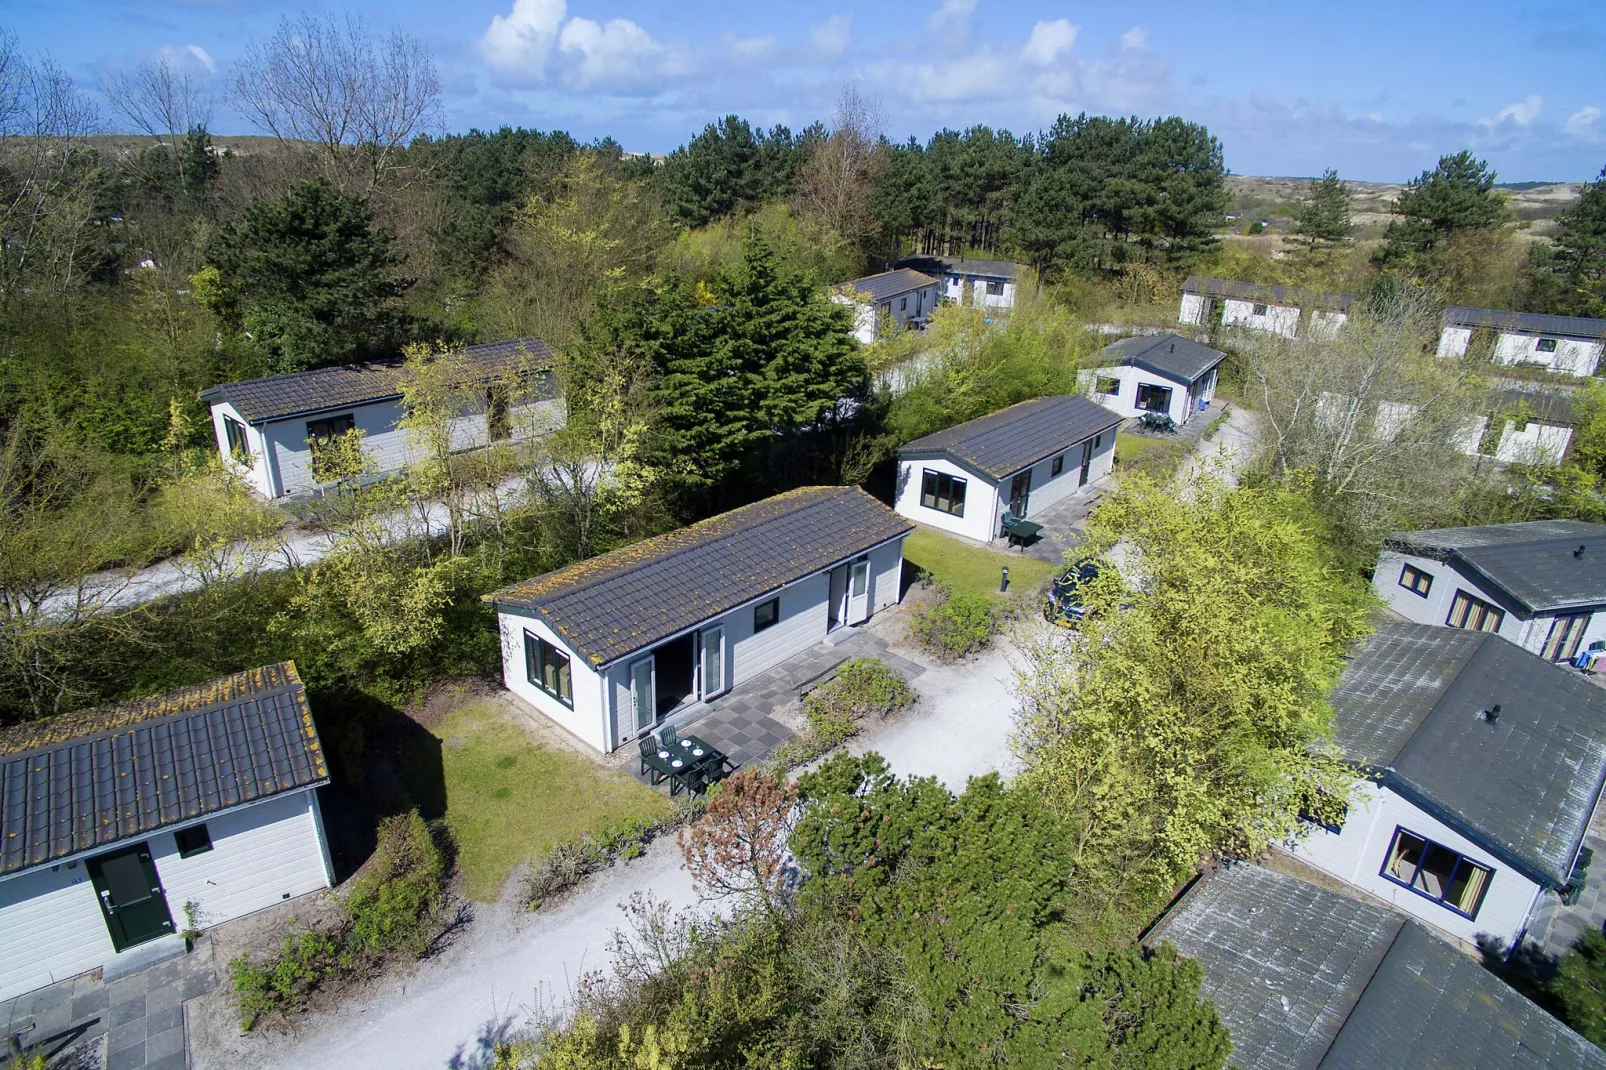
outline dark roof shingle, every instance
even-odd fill
[[[949,256],[911,256],[899,261],[897,266],[911,268],[931,275],[952,274],[1011,280],[1015,279],[1023,269],[1022,265],[1012,262]]]
[[[1145,367],[1191,386],[1225,359],[1226,354],[1179,335],[1169,333],[1156,336],[1133,336],[1113,343],[1102,350],[1107,366],[1112,363]]]
[[[404,357],[392,358],[313,369],[291,374],[221,384],[202,392],[202,399],[227,401],[253,425],[331,409],[372,403],[400,397]],[[549,372],[553,351],[539,338],[524,338],[466,346],[463,352],[470,377],[488,379],[517,370],[524,364],[529,371],[548,373],[547,388],[552,388]]]
[[[1448,306],[1443,313],[1443,322],[1446,327],[1489,327],[1497,330],[1536,334],[1556,335],[1593,340],[1606,339],[1606,319],[1506,311],[1460,306]]]
[[[573,650],[599,666],[649,646],[736,607],[912,531],[915,526],[857,487],[805,487],[778,495],[660,536],[654,537],[496,591],[485,598],[498,606],[533,611],[556,631]]]
[[[1200,880],[1144,938],[1149,947],[1167,941],[1200,963],[1204,976],[1201,995],[1213,1001],[1234,1042],[1230,1065],[1248,1070],[1378,1070],[1385,1067],[1523,1067],[1580,1070],[1606,1068],[1606,1055],[1464,954],[1401,915],[1254,865],[1232,864]]]
[[[1332,696],[1338,744],[1347,759],[1386,772],[1383,782],[1424,800],[1499,854],[1515,859],[1556,886],[1566,883],[1606,777],[1606,691],[1494,634],[1383,620],[1375,634],[1360,644]],[[1502,708],[1492,724],[1482,714],[1497,704]]]
[[[867,294],[873,302],[877,302],[935,284],[938,280],[924,273],[908,268],[901,268],[861,278],[842,284],[842,288],[854,294]]]
[[[1356,300],[1356,295],[1337,291],[1319,291],[1296,286],[1263,284],[1234,280],[1223,280],[1190,276],[1183,282],[1183,291],[1213,296],[1240,298],[1285,306],[1318,307],[1346,310]]]
[[[1397,550],[1443,560],[1472,575],[1478,581],[1507,595],[1516,609],[1529,614],[1606,605],[1606,524],[1569,520],[1548,520],[1469,527],[1432,529],[1394,533],[1386,536],[1386,543]]]
[[[1122,423],[1124,418],[1077,394],[1033,399],[909,442],[899,450],[901,457],[944,455],[997,481]]]
[[[0,874],[11,873],[154,832],[160,828],[245,803],[327,782],[329,772],[295,664],[284,662],[138,700],[0,730]]]

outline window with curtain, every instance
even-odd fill
[[[1398,584],[1423,597],[1427,597],[1431,589],[1433,576],[1407,563],[1402,569]]]
[[[1475,597],[1462,590],[1458,590],[1445,623],[1451,627],[1492,632],[1498,632],[1504,618],[1504,611],[1481,599]]]
[[[569,707],[573,708],[572,682],[570,658],[554,645],[526,630],[524,636],[528,679],[531,684],[539,688]]]
[[[1458,852],[1397,826],[1380,875],[1468,918],[1475,918],[1494,871],[1465,857]]]
[[[929,469],[923,469],[921,505],[959,517],[963,517],[967,483],[965,479]]]
[[[250,465],[250,454],[247,433],[244,425],[231,417],[224,416],[223,421],[230,454],[235,461],[243,465]]]
[[[1551,661],[1570,662],[1577,654],[1584,633],[1591,618],[1590,614],[1561,615],[1553,619],[1541,655]]]
[[[1149,384],[1141,383],[1137,387],[1136,407],[1141,410],[1164,413],[1169,411],[1171,403],[1172,389]]]

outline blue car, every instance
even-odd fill
[[[1059,627],[1076,628],[1085,617],[1086,611],[1082,597],[1082,585],[1099,576],[1099,567],[1092,561],[1083,561],[1071,566],[1052,581],[1045,596],[1044,616],[1047,621]]]

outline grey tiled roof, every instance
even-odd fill
[[[1606,1054],[1419,923],[1405,924],[1320,1066],[1324,1070],[1372,1070],[1392,1066],[1474,1068],[1514,1067],[1571,1070],[1606,1067]]]
[[[1083,397],[1066,395],[1030,400],[910,442],[899,450],[900,457],[946,456],[997,481],[1122,423],[1124,418]]]
[[[857,487],[804,487],[510,586],[485,597],[497,606],[532,612],[548,623],[574,651],[599,666],[652,645],[722,613],[912,531],[915,526]]]
[[[0,874],[11,873],[154,832],[160,828],[238,805],[327,782],[328,769],[294,663],[285,662],[134,701],[0,730]]]
[[[1106,364],[1123,364],[1144,367],[1182,382],[1190,386],[1225,359],[1225,354],[1182,336],[1168,333],[1156,336],[1135,336],[1118,341],[1104,348],[1102,354]]]
[[[935,284],[938,280],[921,272],[906,267],[861,278],[843,284],[843,288],[851,292],[868,294],[873,302],[877,302]]]
[[[1496,635],[1385,620],[1355,653],[1332,696],[1337,742],[1348,759],[1385,772],[1382,782],[1420,800],[1489,848],[1557,886],[1566,883],[1606,777],[1606,691]],[[1497,704],[1502,708],[1492,724],[1482,714]]]
[[[1145,943],[1155,947],[1163,940],[1200,962],[1205,976],[1201,994],[1213,1002],[1234,1043],[1229,1064],[1249,1070],[1312,1070],[1319,1066],[1405,922],[1397,913],[1328,892],[1311,884],[1252,865],[1232,865],[1200,880],[1146,937]],[[1371,1070],[1402,1065],[1399,1061],[1384,1061]]]
[[[897,266],[912,268],[930,275],[950,274],[1012,280],[1017,277],[1023,266],[1013,262],[949,256],[911,256],[899,261]]]
[[[202,399],[228,401],[252,424],[401,397],[402,356],[386,359],[314,369],[297,373],[222,384],[202,392]],[[466,346],[464,352],[470,377],[489,379],[529,364],[529,370],[547,374],[549,391],[552,352],[545,342],[535,337]]]
[[[1606,319],[1590,318],[1494,310],[1461,306],[1448,306],[1443,315],[1444,326],[1467,327],[1488,327],[1498,330],[1598,340],[1606,337]]]
[[[1183,291],[1213,296],[1230,297],[1288,306],[1333,308],[1345,311],[1356,298],[1354,294],[1335,291],[1318,291],[1296,286],[1261,284],[1235,280],[1223,280],[1190,276],[1183,282]]]
[[[1490,405],[1493,410],[1510,414],[1521,412],[1526,419],[1552,425],[1575,426],[1571,396],[1570,392],[1509,388],[1496,390],[1490,394]]]
[[[1572,520],[1549,520],[1472,527],[1433,529],[1393,533],[1385,538],[1388,545],[1403,551],[1445,561],[1508,596],[1514,607],[1527,614],[1606,605],[1606,525]]]
[[[1202,995],[1212,1000],[1233,1038],[1231,1065],[1250,1070],[1378,1070],[1395,1067],[1478,1068],[1513,1067],[1576,1070],[1606,1067],[1606,1055],[1420,924],[1398,914],[1253,865],[1234,864],[1200,880],[1144,939],[1152,947],[1164,940],[1200,962],[1204,975]]]

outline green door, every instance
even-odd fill
[[[88,860],[86,867],[103,911],[114,947],[119,952],[131,947],[174,932],[171,915],[147,844],[143,843]]]

